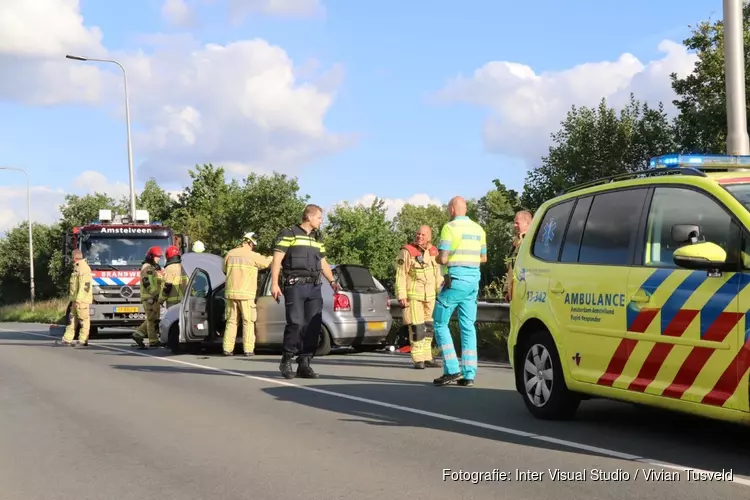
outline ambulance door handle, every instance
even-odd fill
[[[560,282],[556,283],[550,288],[550,292],[554,293],[559,294],[564,292],[564,287],[559,283]]]
[[[643,303],[648,302],[650,301],[650,297],[648,293],[642,289],[639,289],[631,298],[632,301],[637,302]]]

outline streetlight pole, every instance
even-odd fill
[[[130,194],[130,212],[131,220],[135,220],[136,202],[134,174],[132,150],[130,114],[129,100],[126,70],[122,64],[114,60],[90,58],[70,55],[66,55],[67,59],[82,61],[102,62],[115,64],[122,70],[124,82],[126,128],[127,132],[127,146],[129,170]]]
[[[29,261],[30,283],[30,298],[32,309],[35,307],[35,284],[34,269],[33,246],[33,237],[31,213],[30,192],[30,184],[28,172],[21,168],[0,166],[0,170],[18,171],[24,173],[26,177],[27,197],[27,211],[28,225],[29,247]]]
[[[726,152],[730,155],[750,155],[750,141],[747,128],[745,67],[743,16],[743,0],[723,0],[725,77],[727,116],[727,133]]]

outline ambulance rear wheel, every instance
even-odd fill
[[[517,368],[516,376],[520,378],[520,384],[524,402],[529,412],[537,418],[545,420],[566,420],[574,417],[580,403],[580,398],[567,388],[559,355],[554,341],[549,333],[545,331],[535,331],[523,343],[521,362]]]

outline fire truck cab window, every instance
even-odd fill
[[[137,266],[142,263],[149,248],[155,246],[161,247],[163,253],[170,244],[169,238],[131,238],[126,239],[107,237],[92,236],[82,243],[82,251],[89,264],[95,266],[103,265],[114,266]],[[166,264],[163,256],[160,260],[160,265]]]

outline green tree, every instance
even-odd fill
[[[28,222],[23,222],[7,232],[0,241],[0,303],[11,303],[30,299],[30,287]],[[35,283],[35,296],[39,301],[57,296],[59,291],[54,275],[50,273],[51,260],[55,252],[60,253],[59,247],[59,229],[55,226],[33,223],[32,228]]]
[[[392,226],[386,215],[384,200],[376,199],[370,206],[352,205],[345,203],[336,207],[328,213],[325,235],[325,243],[329,262],[336,264],[357,264],[367,266],[375,277],[382,280],[389,280],[395,273],[394,264],[398,249],[402,243],[392,229]]]
[[[508,189],[496,178],[493,182],[496,188],[490,191],[478,201],[478,222],[484,227],[487,237],[488,262],[483,266],[483,282],[490,283],[502,278],[505,272],[505,262],[510,250],[513,238],[513,223],[515,214],[520,208],[520,198],[517,192]]]
[[[724,62],[724,44],[723,21],[703,21],[693,28],[691,36],[682,42],[688,49],[695,52],[698,59],[692,74],[680,79],[675,73],[671,75],[672,87],[678,97],[673,102],[679,111],[675,124],[677,140],[681,147],[681,152],[722,154],[725,150],[727,131],[726,98]],[[750,75],[750,5],[745,3],[743,9],[744,39],[746,72]],[[750,96],[750,88],[746,84],[746,91]]]
[[[267,254],[271,254],[274,241],[280,230],[285,227],[300,223],[305,205],[309,202],[309,195],[299,195],[299,185],[297,179],[288,177],[282,174],[274,173],[270,175],[262,175],[252,174],[247,177],[238,196],[239,203],[235,208],[236,217],[232,235],[234,239],[233,244],[237,244],[242,234],[249,231],[253,231],[258,235],[259,241],[258,251]]]
[[[543,157],[540,165],[529,172],[526,179],[521,204],[534,212],[543,203],[563,190],[577,184],[617,174],[642,170],[648,167],[648,162],[651,157],[672,152],[677,148],[674,132],[661,103],[656,109],[637,101],[632,94],[629,103],[618,113],[608,106],[604,98],[596,108],[573,106],[561,124],[561,129],[551,136],[553,141],[547,156]]]
[[[424,206],[405,204],[393,220],[393,226],[397,240],[403,244],[413,241],[415,233],[421,225],[428,225],[432,230],[432,244],[438,245],[439,236],[442,226],[448,222],[448,214],[445,206],[430,205]]]

